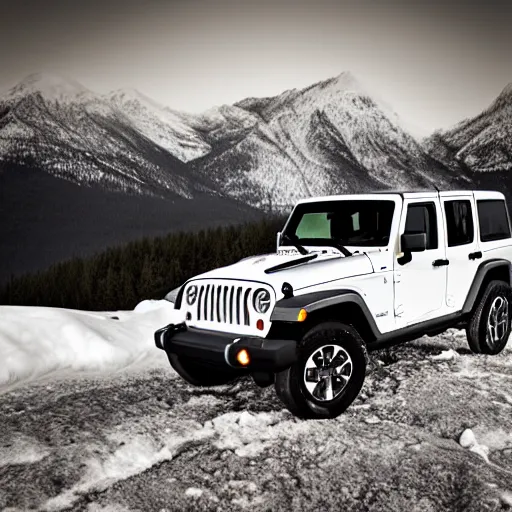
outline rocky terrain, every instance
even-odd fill
[[[397,511],[493,511],[509,509],[512,503],[512,397],[510,391],[512,356],[510,348],[497,357],[470,355],[462,332],[450,331],[444,335],[373,353],[367,379],[359,398],[345,414],[335,420],[299,421],[283,409],[272,388],[260,389],[246,379],[219,388],[192,388],[171,371],[163,354],[159,353],[144,365],[111,373],[60,376],[7,389],[0,397],[0,508],[7,510],[162,511],[195,510],[298,510]]]

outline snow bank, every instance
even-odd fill
[[[155,330],[173,321],[179,320],[171,302],[163,301],[144,301],[137,306],[134,311],[94,312],[38,307],[0,306],[0,391],[8,385],[62,370],[87,371],[97,371],[116,370],[142,360],[148,356],[159,352],[154,345],[153,336]]]

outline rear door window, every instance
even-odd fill
[[[448,241],[448,246],[450,247],[464,245],[473,242],[474,238],[474,229],[471,204],[470,200],[454,200],[452,201],[446,201],[444,204],[446,218]]]
[[[477,204],[479,220],[480,234],[480,239],[482,242],[486,242],[510,238],[511,237],[510,226],[506,206],[504,200],[478,200]]]

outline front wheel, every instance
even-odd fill
[[[183,357],[179,357],[175,354],[168,354],[169,361],[173,369],[187,382],[195,386],[216,386],[226,384],[232,381],[238,377],[238,375],[230,371],[222,371],[207,365],[203,365],[189,358]]]
[[[337,322],[325,322],[311,329],[304,337],[298,348],[298,359],[292,366],[276,375],[275,385],[276,393],[288,409],[297,417],[316,419],[336,417],[345,411],[356,398],[362,387],[365,376],[367,361],[366,346],[358,333],[353,327]]]

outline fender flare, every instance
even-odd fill
[[[298,322],[297,318],[300,310],[305,309],[309,314],[332,306],[347,303],[352,303],[358,306],[361,310],[375,338],[379,338],[381,334],[366,303],[359,293],[349,289],[340,289],[336,290],[331,290],[314,292],[279,300],[276,304],[270,318],[271,322]]]
[[[491,259],[493,260],[488,260],[480,264],[477,271],[470,288],[464,304],[462,310],[463,313],[469,313],[472,311],[486,277],[491,270],[501,267],[506,267],[509,277],[508,284],[512,286],[512,270],[511,261],[504,259]]]

